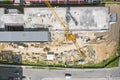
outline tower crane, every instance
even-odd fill
[[[55,17],[60,24],[63,28],[65,33],[66,39],[66,40],[71,41],[72,41],[77,49],[78,53],[80,53],[80,56],[84,58],[86,57],[85,52],[86,51],[81,48],[80,47],[77,42],[76,39],[76,35],[71,33],[70,32],[68,28],[64,23],[62,20],[57,14],[50,3],[49,2],[48,0],[45,0],[45,3]]]

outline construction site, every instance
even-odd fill
[[[16,60],[19,62],[20,61],[23,63],[38,63],[40,62],[46,64],[61,64],[78,65],[82,64],[83,65],[88,63],[93,64],[98,63],[104,60],[105,60],[114,54],[116,50],[118,44],[119,38],[120,15],[120,6],[118,5],[108,5],[101,7],[56,7],[52,8],[48,3],[49,8],[42,8],[38,7],[34,8],[24,8],[24,13],[19,13],[21,12],[15,9],[10,9],[0,8],[0,36],[1,34],[0,41],[3,43],[0,43],[0,61],[4,61],[13,62]],[[9,51],[14,54],[8,56],[12,57],[8,57],[7,51]],[[14,55],[18,55],[15,59],[15,60],[13,60],[12,59]],[[119,8],[116,10],[112,7],[110,6],[114,6]],[[2,54],[5,53],[7,54]]]

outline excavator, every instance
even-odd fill
[[[72,41],[77,49],[78,53],[80,53],[80,55],[83,59],[84,58],[86,57],[85,52],[86,51],[81,48],[80,47],[77,42],[76,39],[76,35],[71,33],[68,28],[62,20],[57,14],[50,3],[49,4],[49,0],[45,0],[45,3],[50,10],[51,12],[55,17],[59,23],[60,23],[64,30],[66,39],[68,41]]]

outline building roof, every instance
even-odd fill
[[[70,25],[68,26],[70,31],[79,30],[98,30],[108,30],[110,25],[109,20],[110,19],[109,12],[109,8],[107,7],[70,7],[69,11],[66,11],[69,9],[66,7],[60,7],[58,8],[54,8],[54,9],[60,18],[61,17],[63,21],[67,22],[66,19],[66,14],[68,14],[71,19],[68,24]],[[24,28],[45,28],[49,28],[48,26],[52,25],[53,26],[49,29],[52,31],[53,30],[60,30],[64,31],[63,27],[59,24],[55,17],[48,8],[24,8],[24,14],[4,14],[5,10],[4,8],[0,8],[0,28],[5,28],[5,25],[14,25],[19,24],[24,26]],[[25,32],[2,32],[1,30],[0,34],[1,36],[0,41],[49,41],[49,35],[48,31],[28,32],[27,29],[26,30]],[[77,20],[77,25],[75,25],[75,23]]]
[[[16,24],[23,24],[24,23],[23,14],[4,14],[1,18],[2,21],[4,21],[4,23],[9,24],[7,23],[11,24],[9,23]]]
[[[58,15],[58,16],[62,18],[63,21],[66,21],[66,14],[67,14],[69,15],[71,19],[69,23],[68,24],[70,25],[68,26],[70,30],[108,30],[110,25],[109,24],[109,8],[107,7],[70,7],[69,13],[70,13],[71,13],[71,17],[68,13],[67,8],[68,7],[63,7],[61,8],[54,8],[54,9]],[[1,9],[0,7],[1,12],[0,13],[1,17],[0,15],[0,26],[1,24],[0,28],[3,28],[4,26],[4,24],[24,24],[24,27],[27,28],[44,27],[48,27],[46,26],[50,25],[54,26],[49,29],[54,30],[63,30],[63,29],[60,24],[59,24],[57,20],[48,8],[24,8],[24,14],[4,14],[4,9]],[[75,25],[75,22],[76,20],[78,25]]]
[[[112,13],[110,16],[110,22],[117,22],[117,14],[116,13]]]
[[[14,0],[14,3],[20,3],[22,1],[20,0]]]
[[[74,17],[75,17],[78,22],[78,26],[75,26],[75,25],[73,20],[71,20],[69,24],[70,26],[69,27],[70,29],[74,29],[75,28],[71,26],[74,26],[77,28],[75,29],[84,30],[97,30],[108,29],[109,27],[109,8],[107,7],[86,7],[74,8],[72,7],[70,11],[73,16]]]
[[[15,9],[9,9],[5,10],[5,13],[8,14],[19,14],[21,12],[19,10]]]
[[[5,8],[0,8],[0,28],[3,27],[4,27],[4,23],[1,19],[4,14]]]
[[[37,32],[33,31],[27,32],[29,31],[23,32],[18,31],[16,32],[0,32],[1,37],[0,35],[0,41],[5,42],[19,42],[17,41],[26,42],[46,42],[50,40],[49,33],[48,31],[35,31]]]
[[[71,13],[71,17],[68,13],[67,8],[68,7],[60,7],[58,8],[54,8],[54,9],[58,15],[58,16],[62,18],[63,22],[67,22],[66,19],[66,14],[67,14],[69,15],[70,19],[69,26],[68,26],[70,31],[74,30],[72,31],[77,30],[83,30],[81,31],[88,30],[86,31],[91,30],[108,30],[110,25],[109,24],[109,8],[107,7],[70,7],[70,8],[69,12]],[[26,27],[29,26],[29,27],[31,26],[32,27],[33,25],[36,26],[36,24],[45,25],[43,26],[47,25],[45,26],[49,25],[53,25],[52,26],[50,29],[51,31],[54,30],[63,30],[63,26],[62,28],[61,26],[57,20],[48,8],[25,8],[24,11],[25,15],[24,19],[27,23],[26,22]],[[77,21],[78,25],[75,25],[75,21]]]
[[[54,53],[52,52],[48,52],[47,56],[47,60],[53,60],[54,58]]]
[[[85,0],[48,0],[52,5],[52,3],[55,4],[68,4],[66,3],[70,4],[68,3],[73,4],[79,4],[81,2],[85,2]],[[41,3],[45,3],[45,0],[23,0],[27,3],[29,2],[33,2],[36,3],[34,2],[38,3],[37,2]]]

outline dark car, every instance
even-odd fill
[[[8,76],[8,80],[14,80],[14,77],[10,76],[9,78]]]
[[[22,78],[26,78],[26,76],[22,76]]]

